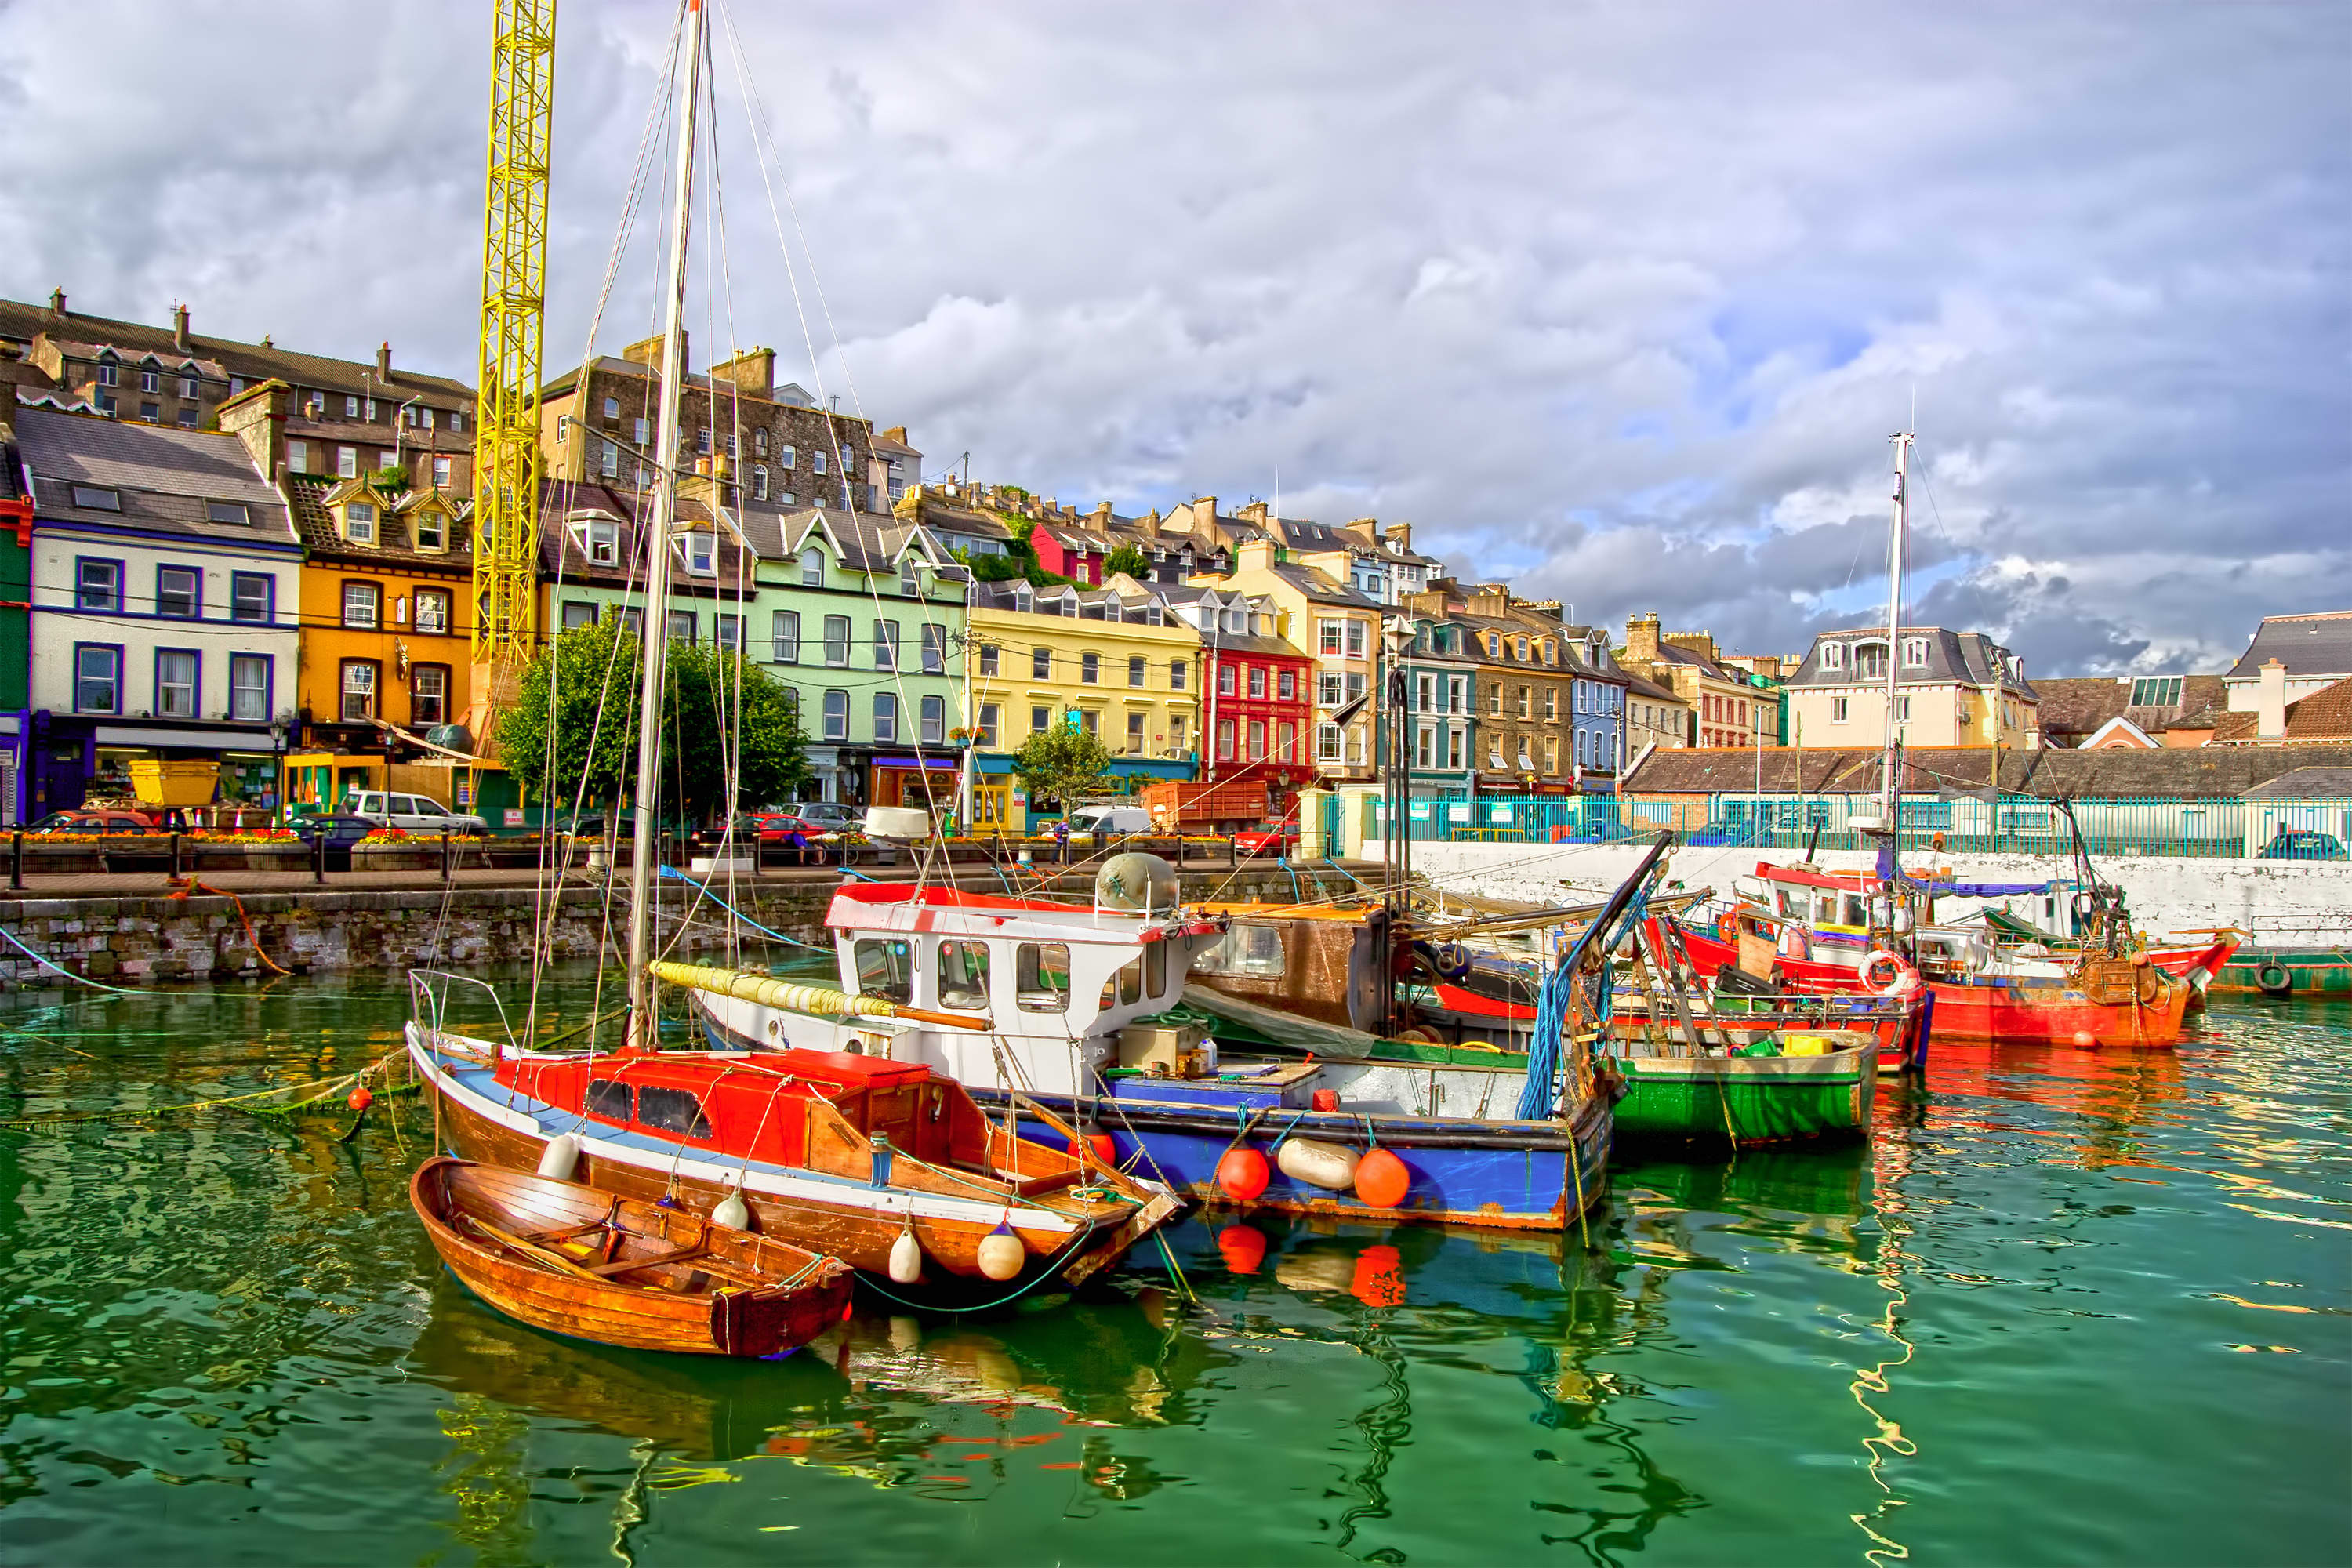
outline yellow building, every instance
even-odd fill
[[[1019,784],[1011,774],[1012,754],[1034,732],[1073,723],[1098,736],[1113,757],[1110,772],[1121,789],[1154,780],[1192,778],[1198,735],[1201,687],[1201,638],[1150,587],[1117,574],[1103,588],[1034,587],[1024,581],[977,584],[969,619],[970,704],[965,726],[973,735],[982,776],[975,825],[1025,826],[1013,806]]]

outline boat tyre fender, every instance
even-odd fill
[[[2284,966],[2273,962],[2265,962],[2256,972],[2255,979],[2258,988],[2266,994],[2276,995],[2289,995],[2294,991],[2292,973]]]
[[[1917,988],[1921,982],[1917,972],[1897,953],[1879,948],[1867,955],[1859,969],[1859,978],[1867,988],[1883,996],[1899,995]]]
[[[1418,941],[1412,943],[1412,957],[1425,966],[1432,974],[1448,984],[1459,985],[1468,978],[1473,962],[1469,950],[1457,944],[1447,944],[1444,947]]]

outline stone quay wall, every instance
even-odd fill
[[[566,887],[549,898],[544,935],[541,935],[541,898],[530,888],[457,887],[394,890],[248,892],[231,898],[207,895],[27,900],[0,908],[0,930],[67,972],[121,987],[268,975],[255,949],[293,973],[467,967],[528,961],[537,937],[555,960],[592,960],[603,952],[617,960],[625,934],[624,904],[593,885]],[[819,878],[739,883],[735,905],[749,919],[801,942],[830,946],[824,918],[838,882]],[[1186,874],[1187,899],[1292,900],[1339,894],[1357,885],[1336,868],[1277,868]],[[689,889],[671,882],[659,888],[656,922],[663,947],[680,956],[719,952],[730,944],[726,915]],[[0,942],[0,989],[62,984],[55,973]],[[1083,874],[1037,884],[1040,895],[1087,901],[1092,879]],[[745,931],[740,946],[764,963],[799,950]],[[961,879],[972,891],[1001,892],[1003,885],[994,876]]]

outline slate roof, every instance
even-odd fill
[[[2038,690],[2017,674],[2001,674],[1998,655],[2007,651],[1984,634],[1937,627],[1904,626],[1900,635],[1904,640],[1924,636],[1928,638],[1928,665],[1923,669],[1897,668],[1899,685],[1933,684],[1958,681],[1979,687],[1992,683],[1998,675],[2003,688],[2038,700]],[[1818,633],[1798,670],[1785,680],[1789,687],[1859,684],[1850,652],[1843,668],[1824,669],[1821,651],[1825,645],[1885,637],[1884,625]]]
[[[2285,749],[2278,747],[2087,750],[2053,748],[2000,752],[2000,785],[2004,793],[2042,797],[2117,797],[2235,798],[2290,771],[2309,766],[2352,766],[2352,745]],[[1621,789],[1631,795],[1753,794],[1758,754],[1750,749],[1660,749],[1621,780]],[[1905,753],[1904,792],[1926,795],[1943,790],[1981,790],[1988,782],[1990,752],[1983,747],[1912,749]],[[1802,793],[1873,795],[1878,788],[1880,756],[1875,750],[1804,751]],[[1762,752],[1766,793],[1795,793],[1797,752],[1776,748]]]
[[[1033,588],[1031,609],[1023,612],[1018,603],[1019,580],[976,583],[972,600],[977,606],[1017,613],[1059,614],[1058,605],[1074,595],[1079,604],[1081,619],[1108,619],[1108,605],[1116,601],[1124,616],[1131,612],[1137,616],[1136,624],[1144,624],[1140,617],[1146,608],[1156,602],[1162,607],[1164,625],[1190,627],[1168,610],[1168,601],[1156,588],[1139,584],[1138,592],[1125,593],[1115,587],[1090,588],[1076,584],[1059,584],[1045,588]],[[1050,599],[1057,608],[1043,611],[1037,606]]]
[[[288,475],[284,480],[302,543],[312,557],[352,563],[399,563],[415,568],[470,574],[472,567],[471,530],[461,520],[449,531],[447,550],[439,552],[420,551],[414,546],[414,515],[389,506],[379,506],[376,545],[357,544],[342,538],[328,508],[329,499],[352,482],[328,476]]]
[[[2292,676],[2352,674],[2352,610],[2312,614],[2264,617],[2247,649],[2227,673],[2232,679],[2257,678],[2263,664],[2275,657]]]
[[[2297,766],[2245,793],[2248,799],[2339,799],[2352,797],[2352,766]]]
[[[2129,699],[2136,687],[2132,677],[2041,679],[2032,684],[2039,700],[2039,726],[2046,741],[2064,744],[2090,736],[2113,719],[2124,718],[2152,736],[2172,729],[2211,728],[2211,719],[2203,717],[2210,709],[2226,709],[2227,688],[2222,676],[2183,676],[2179,703],[2169,705],[2130,705]]]
[[[1278,563],[1270,567],[1274,574],[1300,590],[1310,602],[1360,609],[1380,610],[1385,606],[1349,585],[1339,584],[1318,569],[1297,563]]]
[[[1687,706],[1684,699],[1671,689],[1639,675],[1625,675],[1629,696],[1639,697],[1648,701]]]
[[[103,342],[121,351],[153,352],[161,359],[192,354],[215,362],[226,371],[257,380],[274,376],[302,386],[380,396],[387,387],[443,394],[455,405],[470,407],[475,391],[465,382],[403,368],[395,362],[388,380],[376,377],[374,361],[350,361],[190,332],[187,351],[176,347],[172,327],[126,321],[75,311],[60,316],[41,304],[0,300],[0,337],[26,342],[43,332],[77,342]]]
[[[183,534],[235,542],[292,545],[298,539],[285,499],[265,480],[240,438],[231,436],[36,408],[20,408],[16,415],[16,440],[35,487],[36,518],[58,522]],[[113,488],[122,503],[121,511],[79,507],[73,503],[71,485],[75,482]],[[233,501],[245,505],[249,524],[215,522],[207,516],[207,500]]]

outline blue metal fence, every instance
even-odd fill
[[[1588,844],[1630,841],[1668,826],[1691,845],[1744,845],[1774,849],[1865,850],[1875,842],[1856,825],[1876,825],[1881,803],[1873,795],[1789,796],[1727,795],[1674,801],[1631,799],[1612,795],[1526,795],[1443,794],[1412,799],[1408,813],[1409,835],[1414,841]],[[2182,797],[2077,799],[2073,813],[2094,856],[2343,859],[2352,848],[2352,799],[2276,801]],[[2048,798],[2004,795],[1998,799],[1906,797],[1898,822],[1902,848],[1964,853],[2068,854],[2073,842],[2063,812]],[[1374,801],[1370,826],[1377,834],[1384,803]]]

